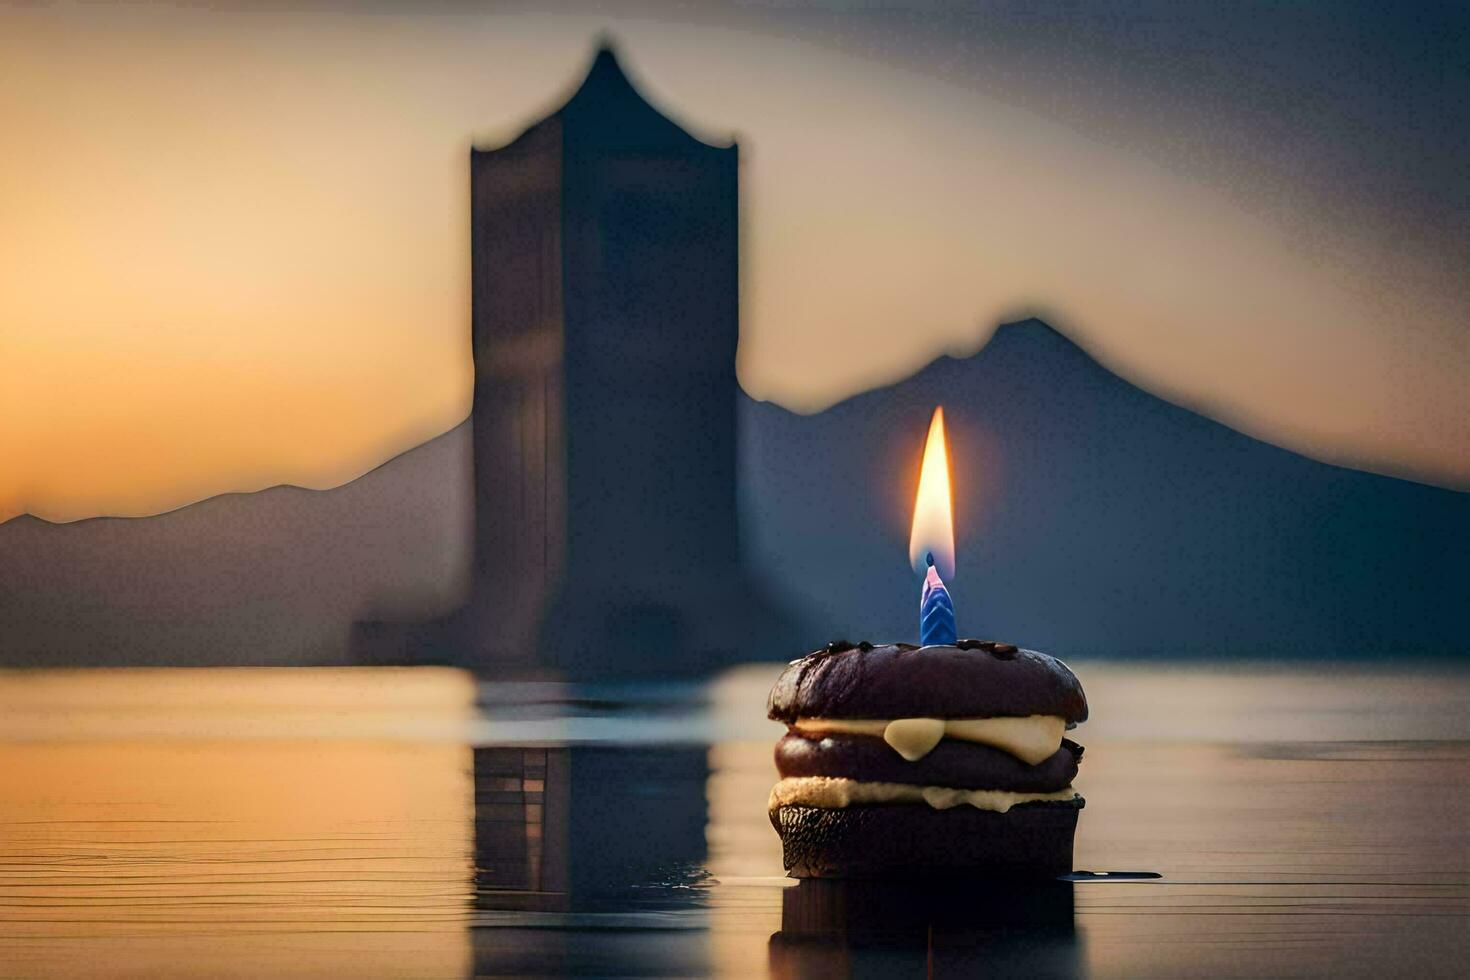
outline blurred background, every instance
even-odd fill
[[[555,634],[646,636],[672,669],[794,654],[833,637],[908,638],[913,584],[902,556],[927,415],[943,403],[951,426],[962,631],[1088,655],[1358,656],[1460,655],[1470,549],[1466,193],[1462,7],[1087,5],[630,5],[625,8],[307,3],[285,7],[222,4],[5,6],[0,34],[0,208],[0,519],[0,660],[12,664],[445,662],[505,666]],[[582,88],[601,37],[622,55],[575,128],[604,149],[546,178],[539,218],[471,197],[471,146],[504,147]],[[574,221],[610,246],[606,257],[546,236]],[[597,130],[628,124],[634,147]]]
[[[893,3],[224,3],[0,4],[0,772],[0,975],[21,976],[1027,975],[1032,976],[1449,975],[1469,956],[1470,840],[1463,817],[1470,766],[1470,396],[1469,14],[1463,4]],[[786,878],[764,806],[775,774],[764,698],[783,663],[832,640],[915,641],[920,578],[909,564],[909,534],[926,431],[938,405],[948,426],[959,635],[1007,640],[1066,658],[1092,702],[1075,868],[1156,876],[892,891]]]

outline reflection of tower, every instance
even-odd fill
[[[474,750],[476,907],[494,928],[473,930],[474,976],[561,975],[705,975],[710,972],[707,933],[691,917],[702,905],[702,872],[706,855],[706,750],[701,747],[618,748],[595,746],[537,748],[504,746]],[[662,970],[648,971],[649,946],[642,925],[671,930],[657,943]],[[601,928],[587,930],[556,914],[617,913],[600,917]]]
[[[465,642],[478,662],[513,663],[538,650],[554,663],[569,663],[576,636],[596,636],[611,669],[700,666],[748,615],[749,597],[738,564],[735,496],[738,303],[737,149],[706,145],[663,116],[636,92],[610,50],[602,48],[579,90],[563,107],[502,148],[472,152],[474,427],[476,498],[475,592]],[[548,609],[555,609],[557,630],[540,630]]]
[[[480,906],[490,909],[531,909],[543,911],[580,911],[668,904],[667,895],[678,895],[685,879],[697,878],[705,856],[707,753],[702,747],[613,748],[593,746],[538,748],[499,746],[474,750],[476,884]]]

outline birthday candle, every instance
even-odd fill
[[[922,593],[920,608],[920,642],[922,646],[941,644],[952,644],[956,642],[957,634],[954,608],[947,589],[934,565],[932,555],[927,555],[928,566]]]

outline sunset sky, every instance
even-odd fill
[[[1317,457],[1466,489],[1470,477],[1470,69],[1466,10],[1417,4],[1410,13],[1331,3],[1316,11],[1257,5],[1093,4],[1050,14],[1029,4],[982,5],[963,15],[917,5],[775,4],[712,9],[653,3],[539,14],[533,5],[302,3],[283,5],[0,5],[0,520],[27,511],[53,520],[156,513],[214,494],[284,483],[332,487],[459,422],[469,411],[468,147],[500,143],[559,104],[582,75],[598,35],[609,30],[644,94],[703,138],[741,143],[745,250],[740,377],[748,393],[804,412],[913,372],[938,354],[974,352],[999,321],[1038,312],[1127,378],[1253,434]]]

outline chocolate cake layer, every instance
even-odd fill
[[[1066,788],[1076,775],[1083,747],[1065,738],[1054,756],[1032,767],[1007,752],[981,744],[944,738],[927,754],[914,762],[907,761],[879,737],[857,735],[831,734],[815,738],[791,732],[777,743],[774,757],[781,777],[824,776],[868,781],[974,789],[995,789],[1019,792],[1050,792]]]
[[[1087,720],[1088,708],[1080,682],[1064,663],[1045,654],[1001,644],[961,640],[959,645],[916,648],[906,645],[844,648],[834,645],[794,662],[780,675],[769,697],[768,716],[789,723],[800,717],[855,719],[892,719],[916,717],[955,718],[1056,715],[1073,724]]]
[[[856,806],[836,810],[791,805],[775,808],[769,816],[783,842],[785,868],[796,877],[901,878],[1053,877],[1071,872],[1074,831],[1082,800],[1068,803],[1031,803],[1020,805],[1003,814],[969,807],[939,810],[923,805]]]

